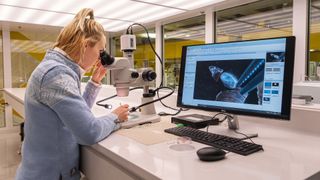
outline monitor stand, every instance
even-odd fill
[[[228,128],[232,130],[238,130],[239,128],[239,123],[237,115],[229,115],[228,113],[227,117],[228,123]]]
[[[239,129],[239,124],[238,117],[237,115],[233,115],[229,114],[227,115],[228,127],[230,129],[236,131]],[[258,134],[256,133],[252,133],[254,134],[244,134],[248,137],[242,138],[242,140],[248,139],[251,138],[249,139],[253,138],[258,137]]]

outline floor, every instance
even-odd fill
[[[15,174],[18,166],[21,160],[21,156],[18,154],[20,147],[20,137],[18,133],[19,132],[2,133],[0,130],[0,180],[14,180]]]

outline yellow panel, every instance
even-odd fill
[[[44,59],[45,53],[33,53],[25,52],[27,53],[35,59],[39,61],[39,62],[42,61],[43,57]]]
[[[14,31],[10,31],[10,39],[21,40],[29,40],[29,38],[28,38],[19,32]]]
[[[22,34],[22,33],[14,31],[11,31],[10,34],[10,39],[13,40],[13,39],[18,40],[31,40]],[[24,52],[26,53],[33,57],[35,59],[39,61],[41,61],[44,57],[45,53],[38,53]]]
[[[174,59],[179,60],[181,59],[182,47],[182,46],[189,45],[200,44],[204,43],[203,41],[183,40],[182,41],[178,41],[166,42],[165,45],[165,58],[168,59]],[[154,66],[154,63],[155,55],[151,48],[149,44],[146,44],[142,45],[137,45],[137,50],[134,52],[135,66],[140,67],[142,67],[145,60],[149,60],[149,64],[150,66]],[[122,53],[118,51],[116,52],[116,56],[122,56]]]
[[[313,61],[320,62],[320,52],[311,52],[310,55],[310,61]]]
[[[165,55],[166,59],[181,59],[182,47],[183,46],[189,45],[202,44],[205,42],[203,41],[197,41],[191,40],[187,40],[185,41],[178,41],[166,42],[165,45]]]
[[[312,33],[310,36],[310,49],[316,49],[320,50],[320,33]]]

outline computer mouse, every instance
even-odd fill
[[[212,147],[206,147],[199,149],[197,152],[197,154],[200,160],[205,161],[215,161],[220,160],[225,158],[226,152],[223,150],[218,148]]]

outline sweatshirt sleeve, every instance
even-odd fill
[[[85,88],[85,90],[82,96],[86,102],[90,109],[91,109],[101,88],[101,85],[96,84],[90,80],[89,80]]]
[[[53,70],[48,72],[43,79],[41,86],[40,98],[41,102],[47,105],[55,112],[58,117],[63,123],[73,134],[77,139],[79,144],[87,145],[91,145],[96,143],[100,141],[109,135],[113,131],[119,128],[119,125],[114,122],[117,118],[116,114],[110,113],[101,117],[96,118],[92,113],[87,103],[81,95],[76,79],[69,73],[65,70],[57,68]]]

